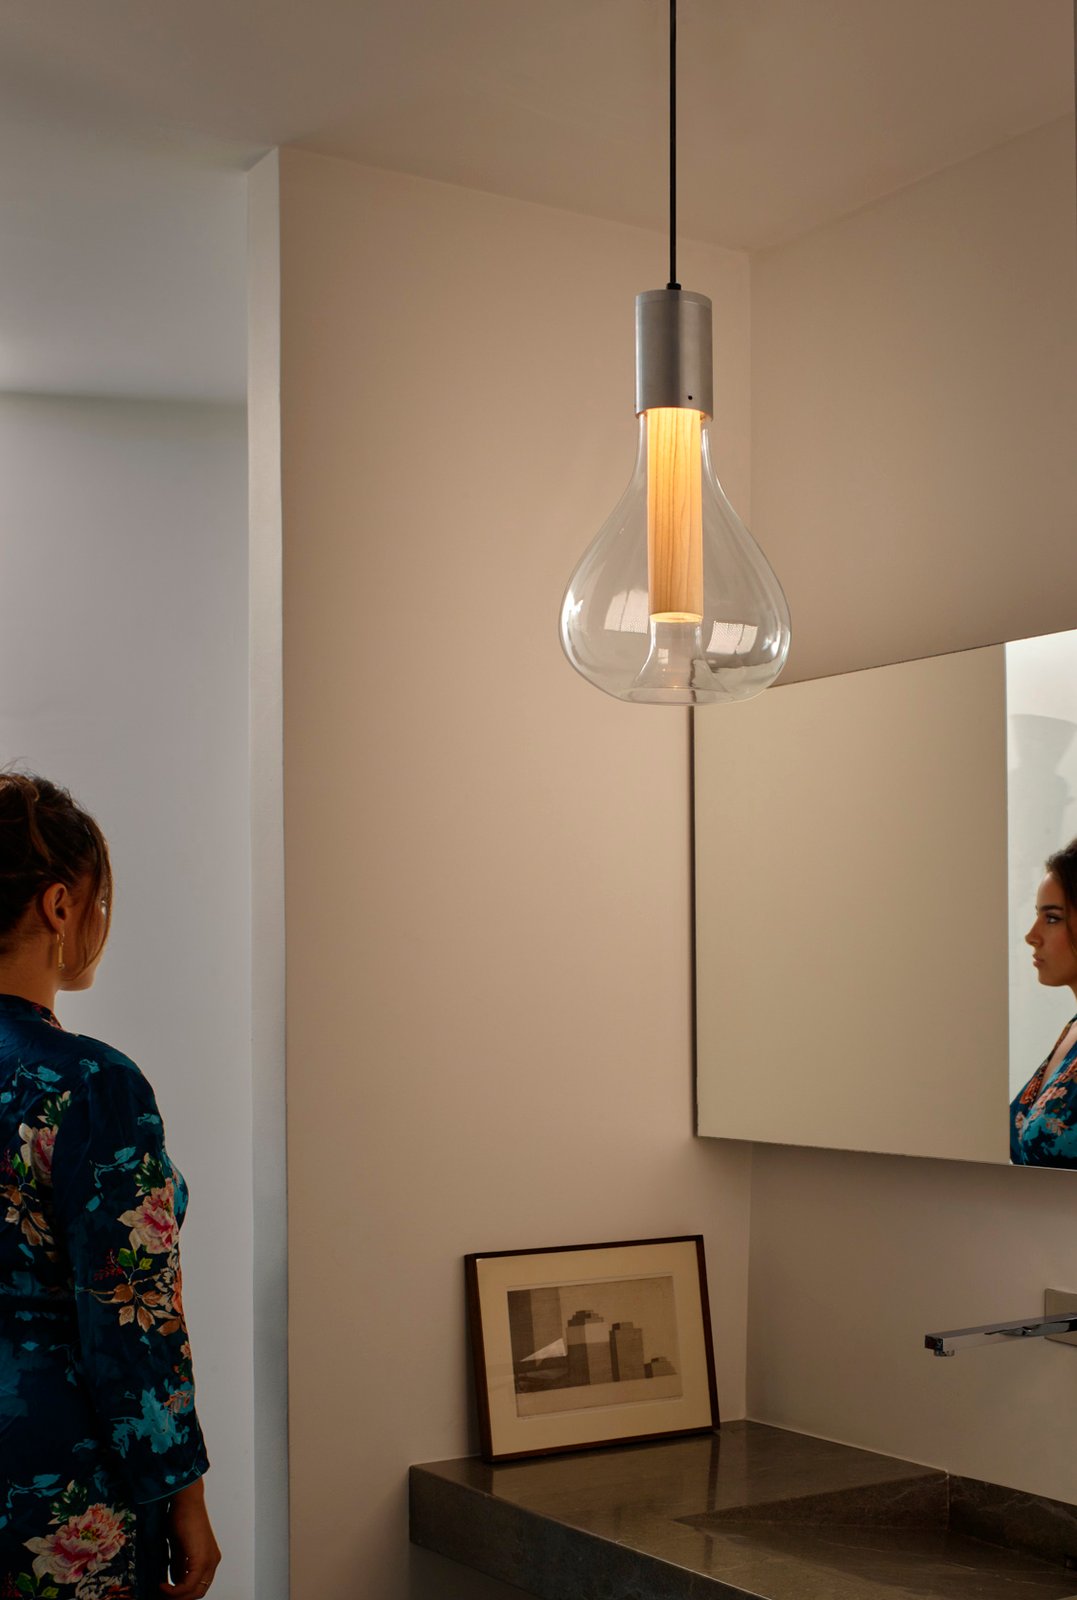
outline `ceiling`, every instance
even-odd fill
[[[663,0],[302,0],[186,0],[179,7],[146,0],[77,5],[0,0],[0,387],[71,387],[104,361],[121,393],[148,391],[165,322],[173,327],[171,392],[236,393],[242,338],[242,170],[273,144],[287,144],[654,228],[666,226],[666,7]],[[1075,93],[1072,0],[680,0],[680,228],[685,235],[752,251],[786,240],[993,145],[1072,112]]]

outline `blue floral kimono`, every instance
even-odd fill
[[[1012,1163],[1077,1169],[1077,1042],[1066,1054],[1054,1072],[1048,1075],[1048,1065],[1058,1043],[1075,1019],[1068,1023],[1045,1060],[1011,1105],[1011,1128],[1010,1153]]]
[[[164,1515],[170,1495],[200,1477],[209,1467],[195,1410],[190,1351],[183,1317],[177,1236],[186,1206],[186,1187],[164,1148],[162,1124],[152,1090],[134,1063],[105,1044],[63,1030],[48,1010],[22,998],[0,995],[0,1600],[137,1600],[156,1595],[165,1571]]]

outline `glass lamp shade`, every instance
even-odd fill
[[[790,642],[790,617],[782,587],[757,544],[726,498],[711,463],[706,415],[690,408],[662,406],[643,411],[639,418],[639,449],[631,483],[571,576],[561,607],[561,644],[572,666],[599,689],[629,702],[689,705],[748,699],[771,685],[783,669]]]

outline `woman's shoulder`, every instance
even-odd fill
[[[109,1043],[84,1034],[68,1034],[71,1055],[84,1080],[102,1076],[121,1085],[143,1087],[147,1091],[151,1090],[147,1080],[136,1061]]]
[[[80,1087],[130,1094],[138,1098],[153,1099],[153,1092],[143,1072],[134,1060],[111,1044],[89,1035],[74,1033],[58,1028],[49,1028],[47,1043],[48,1065],[63,1077],[65,1087],[73,1090]]]

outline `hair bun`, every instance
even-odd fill
[[[95,820],[76,803],[69,791],[37,775],[10,770],[0,771],[0,955],[10,953],[16,932],[38,894],[51,883],[62,882],[73,890],[85,883],[94,902],[106,897],[111,907],[111,872],[107,844]],[[98,946],[84,957],[84,965],[95,959],[108,934],[108,915]]]

